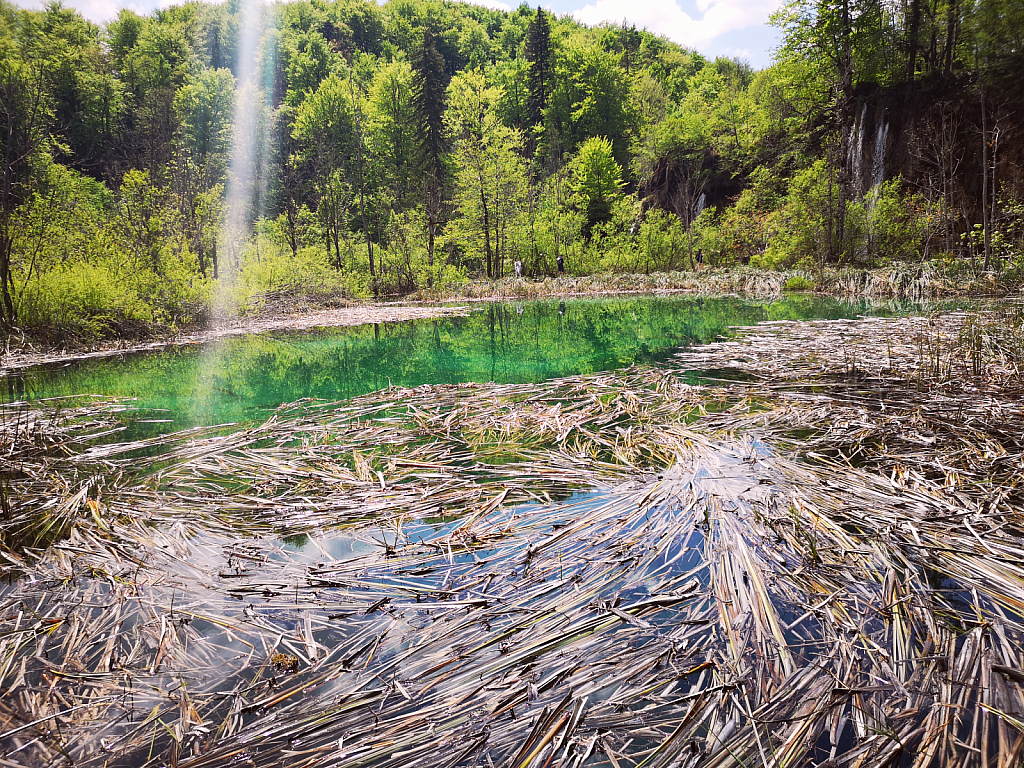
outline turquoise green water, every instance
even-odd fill
[[[709,342],[732,327],[772,319],[852,317],[869,312],[868,306],[802,296],[761,302],[730,297],[703,299],[687,296],[565,300],[483,305],[469,316],[315,331],[227,338],[203,346],[31,369],[6,380],[2,393],[4,401],[88,394],[136,399],[137,418],[164,421],[135,425],[132,437],[201,425],[260,420],[278,405],[303,398],[342,399],[373,392],[391,385],[411,387],[423,384],[477,382],[525,383],[664,360],[684,345]]]

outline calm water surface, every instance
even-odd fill
[[[412,387],[424,384],[475,382],[526,383],[665,360],[680,347],[709,342],[733,326],[780,319],[849,318],[876,312],[867,305],[803,296],[761,301],[733,298],[647,297],[558,300],[489,304],[463,317],[226,338],[206,345],[31,369],[6,378],[0,397],[6,402],[86,394],[135,398],[136,418],[152,420],[133,428],[133,437],[201,425],[260,420],[278,405],[303,398],[344,399],[373,392],[391,385]]]

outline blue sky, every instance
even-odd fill
[[[756,68],[763,68],[770,63],[771,50],[778,43],[778,31],[767,24],[769,16],[780,4],[780,0],[539,0],[542,6],[559,14],[569,13],[582,22],[592,24],[608,21],[620,24],[623,20],[667,37],[683,45],[697,50],[710,57],[735,56],[747,61]],[[85,16],[98,23],[110,21],[121,7],[128,7],[145,14],[156,7],[173,4],[176,0],[65,0],[65,5],[76,8]],[[477,0],[483,5],[510,10],[519,0]],[[44,0],[14,0],[25,7],[41,7]]]
[[[771,52],[778,42],[778,30],[768,25],[769,16],[780,6],[780,0],[549,0],[543,5],[559,14],[570,13],[580,21],[591,24],[607,21],[619,23],[624,20],[699,51],[708,57],[737,56],[759,69],[770,65]]]

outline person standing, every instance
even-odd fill
[[[560,276],[564,274],[565,270],[564,264],[564,260],[563,255],[559,254],[556,259],[558,275]]]
[[[522,277],[522,264],[520,259],[517,257],[514,263],[515,276],[517,279]]]

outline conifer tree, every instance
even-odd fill
[[[437,50],[431,30],[424,30],[422,43],[414,50],[411,59],[413,71],[413,110],[417,128],[420,168],[423,177],[428,229],[428,263],[433,266],[435,237],[439,225],[441,204],[446,171],[445,162],[447,147],[444,124],[445,100],[448,82],[445,59]]]
[[[411,63],[414,71],[413,88],[413,104],[420,152],[421,170],[442,179],[444,171],[444,156],[447,150],[444,126],[445,99],[448,82],[445,59],[437,49],[431,32],[425,29],[422,43],[413,52]]]
[[[538,6],[536,14],[528,26],[525,47],[525,56],[530,63],[529,76],[529,91],[527,103],[527,117],[530,128],[539,125],[543,122],[543,113],[552,89],[551,30],[547,14]]]

